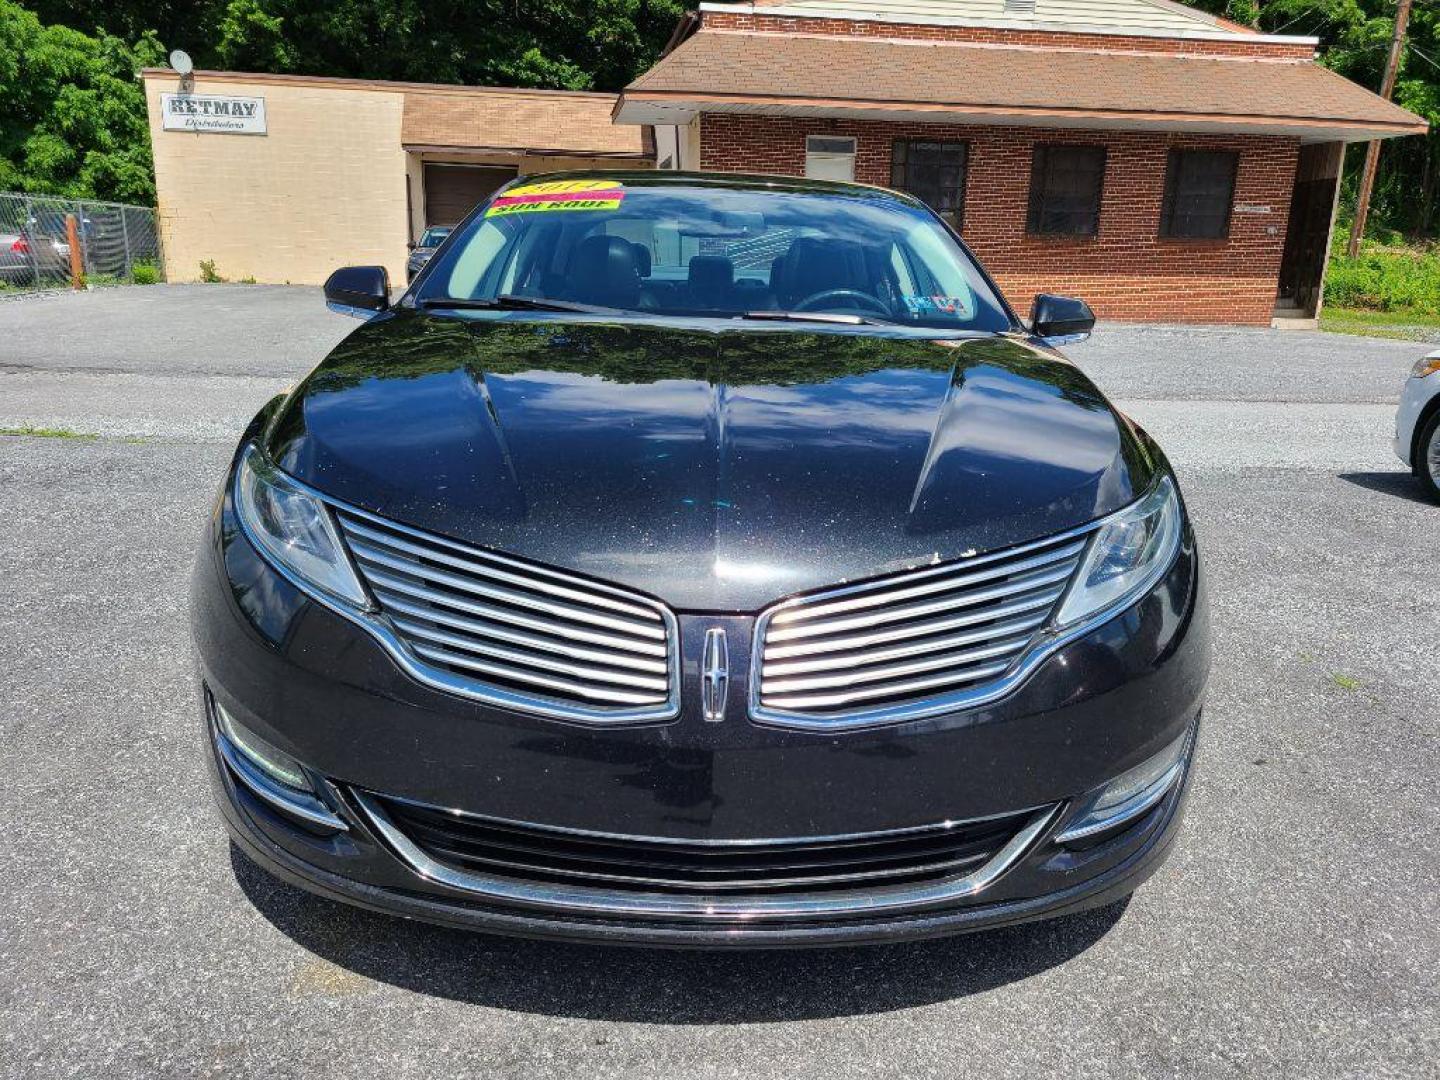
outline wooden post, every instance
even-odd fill
[[[1348,245],[1348,254],[1351,259],[1358,256],[1368,214],[1369,205],[1378,164],[1380,141],[1374,140],[1368,143],[1357,200],[1356,210]],[[1412,0],[1398,0],[1397,15],[1390,49],[1379,95],[1386,100],[1391,99],[1397,77]]]
[[[79,290],[84,289],[84,279],[82,255],[80,247],[80,239],[76,215],[72,213],[66,215],[66,228],[72,289]]]

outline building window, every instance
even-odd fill
[[[968,144],[962,142],[946,142],[907,140],[895,140],[892,150],[891,186],[914,195],[945,217],[959,230],[963,219]]]
[[[1168,159],[1160,227],[1160,234],[1164,237],[1218,239],[1228,235],[1239,156],[1236,152],[1171,150]]]
[[[805,177],[809,178],[848,181],[853,181],[855,177],[856,138],[850,137],[822,136],[807,136],[806,143]]]
[[[1034,148],[1027,226],[1027,231],[1038,234],[1093,235],[1097,234],[1107,150],[1099,146],[1040,144]]]

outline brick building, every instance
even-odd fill
[[[1039,290],[1082,295],[1102,318],[1303,325],[1317,315],[1345,143],[1425,132],[1424,121],[1318,65],[1315,39],[1262,34],[1166,0],[757,0],[703,4],[684,18],[660,62],[623,91],[613,111],[618,125],[653,125],[658,166],[849,179],[907,189],[952,220],[1018,309]]]

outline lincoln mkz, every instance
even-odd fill
[[[1055,348],[1092,330],[1085,303],[1042,293],[1023,324],[947,222],[912,197],[875,188],[817,181],[636,172],[521,177],[458,225],[397,302],[382,267],[343,267],[326,284],[329,305],[366,319],[294,389],[270,402],[244,432],[214,507],[194,575],[192,604],[208,754],[227,827],[240,850],[276,876],[326,897],[397,915],[496,933],[679,946],[801,946],[921,938],[1079,911],[1128,896],[1172,848],[1192,766],[1209,661],[1205,595],[1195,541],[1176,478],[1157,444]]]

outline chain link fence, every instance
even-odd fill
[[[150,208],[114,203],[0,192],[0,290],[66,287],[72,283],[72,261],[68,218],[73,215],[79,248],[79,267],[88,285],[153,283],[163,279],[155,211]]]

